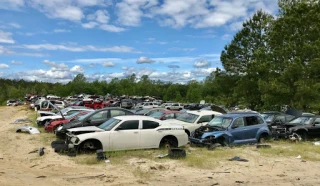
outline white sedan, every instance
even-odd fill
[[[147,116],[118,116],[113,118],[112,118],[102,124],[98,127],[93,126],[68,129],[69,133],[68,134],[67,140],[69,148],[75,148],[82,151],[102,149],[104,151],[124,150],[137,149],[158,148],[162,146],[178,147],[186,145],[188,142],[188,137],[181,125],[177,125],[165,124],[161,121]],[[79,136],[75,134],[80,133]]]

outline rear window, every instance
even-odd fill
[[[143,121],[143,129],[153,129],[158,127],[159,125],[159,123],[154,121],[144,120]]]

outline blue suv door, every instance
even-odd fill
[[[263,120],[258,116],[248,116],[244,117],[246,125],[245,128],[246,128],[246,132],[244,132],[243,136],[243,140],[246,140],[247,142],[251,141],[252,142],[257,142],[257,139],[256,139],[259,129],[265,125]]]
[[[230,143],[239,144],[237,143],[242,143],[242,141],[244,137],[244,131],[246,130],[245,125],[244,118],[242,117],[235,119],[232,124],[230,129],[229,130],[229,131],[231,134],[233,138],[233,141]]]

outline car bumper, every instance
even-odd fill
[[[208,140],[195,138],[193,137],[189,137],[189,141],[194,144],[207,144],[210,142]]]

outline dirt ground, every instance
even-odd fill
[[[112,156],[110,159],[111,163],[102,162],[98,164],[80,164],[75,161],[74,157],[70,157],[57,154],[53,150],[49,145],[44,146],[44,142],[41,138],[42,134],[34,135],[20,133],[16,133],[15,130],[19,125],[11,124],[15,119],[24,118],[33,111],[24,109],[24,107],[0,107],[0,186],[19,186],[36,185],[41,186],[88,185],[178,185],[184,186],[193,185],[250,185],[254,186],[259,185],[279,185],[283,186],[300,185],[320,185],[320,161],[302,161],[302,159],[278,157],[262,157],[255,153],[248,157],[243,157],[249,160],[249,162],[240,162],[228,161],[229,156],[226,153],[226,159],[218,162],[215,166],[210,169],[201,169],[188,166],[179,160],[164,159],[160,161],[155,161],[147,159],[143,160],[133,157],[129,159],[125,159],[122,164],[112,164]],[[45,154],[41,157],[36,153],[29,153],[30,151],[45,146]]]

